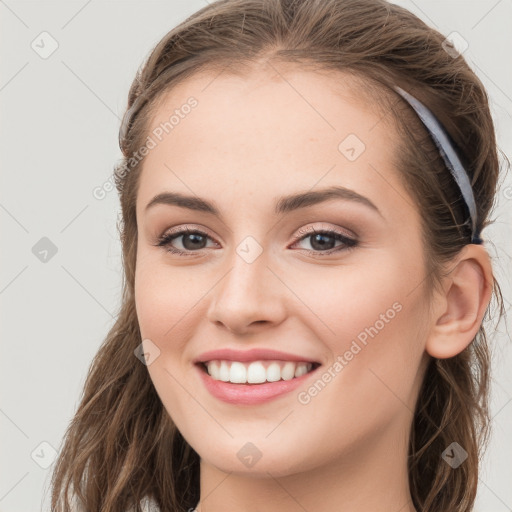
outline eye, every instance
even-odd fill
[[[314,227],[300,229],[291,247],[295,246],[305,240],[310,239],[310,245],[313,249],[303,249],[309,254],[316,256],[322,256],[342,251],[347,251],[358,245],[358,241],[336,230],[322,229],[318,230]],[[199,252],[207,247],[208,240],[213,240],[214,246],[219,244],[205,232],[195,228],[187,227],[176,231],[167,232],[158,239],[156,246],[163,247],[169,252],[181,256],[189,256],[195,253]],[[174,242],[180,240],[181,247],[175,247]]]
[[[202,249],[204,249],[208,239],[213,240],[208,234],[200,230],[187,228],[172,232],[167,232],[158,239],[156,246],[165,247],[168,252],[184,256],[191,254],[189,253],[197,252]],[[182,248],[177,248],[172,245],[174,241],[181,239]]]
[[[318,230],[314,227],[300,229],[293,245],[305,240],[310,240],[309,243],[313,249],[304,249],[310,254],[316,256],[322,256],[331,254],[337,252],[350,250],[358,245],[358,241],[336,230],[322,229]],[[335,247],[336,242],[341,244]]]

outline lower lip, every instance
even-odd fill
[[[196,365],[197,369],[204,384],[209,392],[215,397],[225,402],[238,405],[242,404],[249,405],[257,404],[267,402],[284,394],[291,392],[305,382],[316,370],[316,369],[299,377],[288,380],[283,380],[258,384],[236,384],[228,382],[220,381],[214,379],[198,365]]]

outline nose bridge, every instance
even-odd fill
[[[257,299],[263,299],[265,294],[265,289],[269,285],[268,278],[272,275],[267,267],[269,264],[268,249],[265,250],[252,236],[248,236],[238,244],[232,254],[229,261],[229,266],[230,270],[223,280],[219,288],[219,292],[225,300],[242,299],[247,303],[252,302]]]
[[[276,322],[283,313],[282,304],[280,300],[279,282],[268,268],[271,264],[269,256],[269,250],[262,247],[257,240],[249,236],[234,248],[228,262],[229,269],[213,291],[213,299],[210,306],[208,316],[211,321],[223,323],[230,330],[243,330],[255,322]]]

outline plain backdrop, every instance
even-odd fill
[[[2,230],[0,281],[2,351],[0,374],[1,383],[0,418],[1,435],[0,512],[14,512],[48,510],[48,488],[55,454],[75,410],[90,363],[113,321],[120,300],[121,282],[120,246],[116,225],[120,206],[115,189],[98,201],[92,191],[109,180],[114,164],[121,155],[118,146],[118,127],[126,105],[128,89],[139,65],[162,36],[186,17],[205,5],[205,0],[127,1],[88,0],[74,1],[42,1],[0,0],[0,67],[1,149],[0,219]],[[499,144],[504,153],[512,155],[512,67],[509,60],[512,49],[512,0],[405,0],[398,2],[446,35],[457,31],[469,45],[463,54],[486,86],[491,99]],[[494,355],[492,407],[495,431],[484,462],[476,508],[476,512],[504,512],[512,510],[512,349],[504,322],[491,339]],[[505,305],[510,315],[511,288],[510,271],[511,265],[512,183],[509,175],[501,186],[494,225],[484,232],[505,297]]]

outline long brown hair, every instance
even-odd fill
[[[221,0],[204,7],[168,33],[152,51],[131,86],[120,142],[124,158],[114,171],[122,209],[122,220],[119,226],[123,252],[124,277],[122,302],[116,321],[91,364],[79,406],[67,430],[52,478],[52,511],[70,511],[68,496],[88,511],[123,512],[138,505],[143,496],[152,498],[163,511],[186,511],[199,501],[199,456],[182,437],[157,396],[146,367],[133,355],[141,340],[134,299],[137,235],[135,204],[142,159],[135,158],[148,135],[148,123],[167,91],[200,70],[242,74],[261,60],[297,63],[315,70],[341,71],[360,81],[361,91],[381,106],[383,122],[392,122],[401,139],[396,152],[398,173],[421,211],[428,288],[434,288],[443,274],[443,267],[470,242],[470,230],[460,193],[428,135],[410,109],[391,89],[394,84],[408,90],[435,113],[460,149],[472,183],[478,210],[478,227],[482,229],[492,222],[488,218],[494,204],[499,172],[499,159],[493,124],[484,87],[462,57],[446,51],[445,38],[408,11],[383,0]],[[414,507],[424,512],[471,512],[477,491],[479,461],[488,443],[490,422],[488,406],[491,358],[483,324],[472,343],[461,353],[449,359],[430,359],[418,400],[411,430],[408,458],[409,480]],[[468,459],[454,471],[440,455],[455,440],[467,451]],[[493,291],[500,319],[504,311],[500,287],[494,278]],[[490,306],[483,320],[492,317]]]

